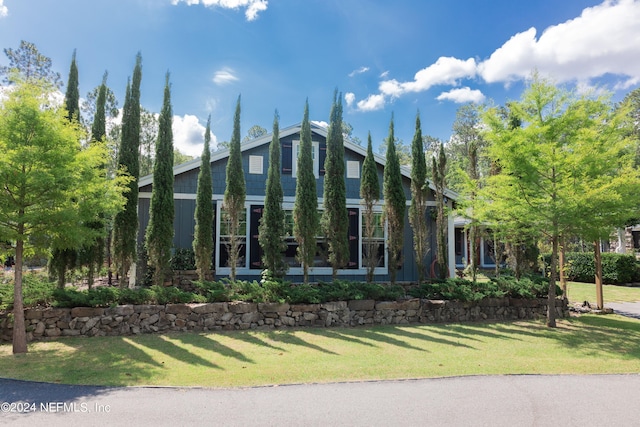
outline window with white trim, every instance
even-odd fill
[[[352,178],[356,179],[360,178],[360,162],[358,161],[347,161],[346,164],[346,177],[348,178]]]
[[[312,153],[314,176],[318,179],[319,177],[319,141],[312,141]],[[294,140],[292,144],[292,177],[296,178],[297,174],[297,161],[300,149],[300,141]]]
[[[249,157],[249,174],[257,174],[262,175],[263,173],[263,156],[251,155]]]

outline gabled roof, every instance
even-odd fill
[[[243,152],[270,143],[272,139],[272,133],[269,133],[241,145],[241,152]],[[174,176],[200,168],[201,160],[199,157],[188,162],[178,165],[173,168]],[[367,152],[366,148],[354,143],[348,139],[344,139],[344,148],[366,157]],[[279,138],[285,137],[301,132],[301,123],[299,123],[279,130]],[[313,122],[310,122],[311,132],[321,136],[326,139],[328,135],[328,129]],[[229,156],[229,149],[226,148],[211,153],[211,163],[225,158]],[[138,186],[140,188],[152,184],[153,178],[152,174],[140,178]],[[374,160],[383,167],[387,164],[384,156],[374,153]],[[410,168],[401,165],[401,174],[406,178],[411,179],[411,172]],[[450,190],[445,190],[445,196],[453,200],[458,200],[458,194]],[[428,182],[430,188],[435,191],[435,187],[429,179]]]

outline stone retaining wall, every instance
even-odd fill
[[[530,300],[503,298],[499,299],[486,299],[476,303],[465,303],[450,301],[413,299],[399,302],[378,302],[371,300],[357,300],[316,304],[292,304],[232,302],[197,304],[128,305],[105,308],[90,308],[86,307],[33,309],[25,310],[28,341],[65,336],[83,336],[132,335],[155,332],[237,330],[301,327],[343,327],[367,325],[469,322],[488,320],[506,320],[533,319],[546,316],[547,299]],[[0,341],[10,341],[12,337],[12,320],[8,313],[0,313]],[[565,300],[556,300],[557,317],[568,317],[568,309]]]

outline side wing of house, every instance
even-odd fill
[[[246,198],[244,219],[241,229],[242,238],[240,259],[237,268],[237,278],[258,279],[263,268],[258,240],[258,227],[262,214],[269,161],[269,145],[272,135],[267,135],[242,146],[242,156],[246,185]],[[366,272],[363,254],[363,206],[359,195],[362,166],[367,151],[362,147],[345,142],[345,175],[347,206],[349,221],[348,233],[350,252],[349,262],[339,273],[340,277],[356,280],[364,280]],[[296,259],[297,244],[293,236],[293,211],[297,175],[296,162],[300,139],[299,126],[294,126],[280,131],[281,157],[281,179],[284,195],[283,207],[285,211],[288,228],[287,249],[283,255],[290,267],[287,279],[295,282],[302,280],[302,269]],[[195,225],[194,215],[198,173],[200,164],[198,159],[175,168],[174,197],[175,201],[174,248],[191,248]],[[227,150],[213,154],[211,164],[212,170],[214,217],[214,248],[213,263],[217,278],[229,275],[228,259],[226,245],[228,238],[224,222],[223,201],[228,154]],[[317,195],[320,215],[323,208],[324,163],[326,156],[326,130],[312,125],[312,142]],[[403,259],[403,264],[396,274],[397,281],[415,281],[418,276],[413,251],[413,234],[407,217],[405,217]],[[375,206],[378,223],[376,238],[379,242],[379,262],[375,272],[376,281],[388,281],[388,257],[386,249],[386,228],[382,219],[382,200]],[[316,244],[317,248],[314,264],[310,271],[310,281],[331,281],[332,270],[327,261],[327,246],[319,230]],[[140,181],[139,217],[140,223],[138,241],[142,245],[144,232],[149,220],[148,214],[152,188],[151,178],[147,177]],[[432,262],[435,252],[435,201],[431,192],[428,212],[431,250],[428,259],[428,266]],[[405,173],[403,184],[407,202],[407,213],[410,202],[410,180]],[[384,163],[382,159],[378,158],[378,172],[381,185]],[[454,272],[453,248],[450,244],[450,271]],[[453,223],[451,219],[449,240],[453,242]]]

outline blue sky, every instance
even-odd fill
[[[230,140],[236,98],[242,94],[242,135],[256,123],[270,131],[275,108],[279,110],[281,128],[301,122],[305,99],[309,99],[311,120],[327,121],[335,87],[343,94],[344,119],[354,127],[354,135],[365,142],[370,130],[376,149],[387,135],[390,118],[394,113],[396,136],[408,144],[413,136],[416,112],[420,110],[423,133],[448,140],[456,110],[467,102],[504,104],[509,99],[518,99],[533,68],[559,83],[582,90],[597,88],[611,91],[615,101],[640,85],[640,0],[531,0],[117,0],[0,0],[0,48],[17,48],[22,39],[34,43],[66,81],[72,53],[76,48],[82,96],[100,84],[105,69],[110,73],[108,82],[122,106],[127,79],[131,75],[137,51],[143,53],[142,106],[157,113],[161,109],[165,72],[171,72],[175,146],[190,155],[200,155],[207,116],[212,115],[212,131],[217,141]],[[8,60],[2,54],[0,64],[5,66]]]

